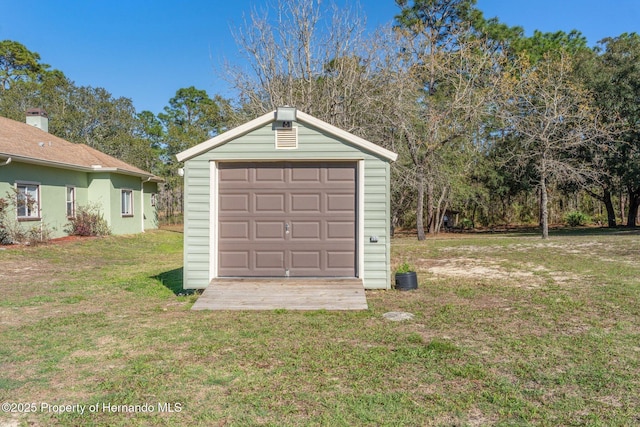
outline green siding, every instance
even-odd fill
[[[143,196],[144,212],[144,230],[157,229],[159,225],[158,213],[155,205],[153,201],[156,196],[158,192],[158,188],[157,183],[153,182],[146,182],[143,184],[144,198]]]
[[[35,165],[15,161],[5,166],[0,166],[0,199],[12,194],[16,182],[32,182],[40,185],[40,197],[41,221],[21,221],[22,227],[30,227],[44,225],[50,230],[53,238],[66,236],[65,228],[68,222],[66,214],[66,187],[71,186],[76,187],[76,207],[90,205],[98,206],[109,224],[114,234],[127,234],[141,232],[143,227],[141,187],[145,186],[144,228],[157,228],[157,218],[156,209],[151,206],[151,193],[157,191],[157,184],[151,182],[142,184],[141,178],[105,172],[93,173]],[[120,196],[120,188],[131,188],[134,192],[134,217],[123,219],[121,215]]]
[[[211,187],[210,165],[212,161],[287,161],[340,160],[353,161],[364,160],[364,271],[360,275],[364,277],[364,287],[370,289],[386,289],[390,287],[390,256],[389,231],[390,227],[389,186],[389,162],[325,133],[318,129],[298,123],[294,123],[298,128],[298,148],[291,150],[279,150],[275,148],[275,138],[272,124],[262,127],[193,158],[185,162],[185,225],[184,284],[185,288],[202,289],[208,286],[210,279],[210,255]],[[377,236],[379,240],[376,244],[369,242],[370,236]]]

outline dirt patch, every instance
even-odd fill
[[[535,275],[533,271],[513,270],[509,270],[500,265],[499,261],[481,260],[461,257],[442,260],[420,260],[420,265],[427,271],[435,276],[456,277],[482,279],[517,280],[525,287],[537,288],[540,284],[540,278]]]
[[[547,279],[551,279],[558,284],[565,284],[581,280],[578,276],[562,272],[550,271],[544,267],[528,263],[516,268],[508,268],[503,265],[508,260],[494,259],[478,259],[462,257],[444,259],[419,259],[419,266],[424,270],[438,277],[456,277],[483,280],[501,280],[513,282],[516,286],[526,289],[538,289]]]

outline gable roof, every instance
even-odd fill
[[[33,126],[6,118],[0,116],[0,157],[14,161],[88,172],[113,172],[128,175],[137,176],[159,182],[161,178],[83,144],[74,144]]]
[[[213,138],[181,152],[176,155],[177,161],[185,161],[195,157],[212,149],[275,121],[276,111],[272,111],[242,125],[225,132]],[[397,154],[371,142],[336,127],[301,111],[297,111],[297,117],[295,121],[308,124],[364,150],[378,155],[391,161],[397,160]]]

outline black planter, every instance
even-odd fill
[[[417,289],[418,287],[417,275],[416,272],[409,272],[405,273],[395,273],[395,288],[398,290],[405,291]]]

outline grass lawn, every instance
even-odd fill
[[[194,296],[181,296],[182,233],[164,230],[139,235],[90,239],[33,247],[0,249],[0,402],[9,402],[0,413],[0,426],[76,425],[81,426],[183,425],[223,426],[283,425],[438,425],[447,426],[522,425],[566,425],[623,426],[640,424],[640,232],[621,230],[557,231],[547,242],[532,234],[447,235],[422,242],[400,236],[393,241],[393,264],[409,261],[418,268],[420,283],[417,291],[368,291],[368,311],[346,312],[276,310],[265,312],[191,312]],[[381,316],[390,310],[414,313],[414,319],[394,323]]]

